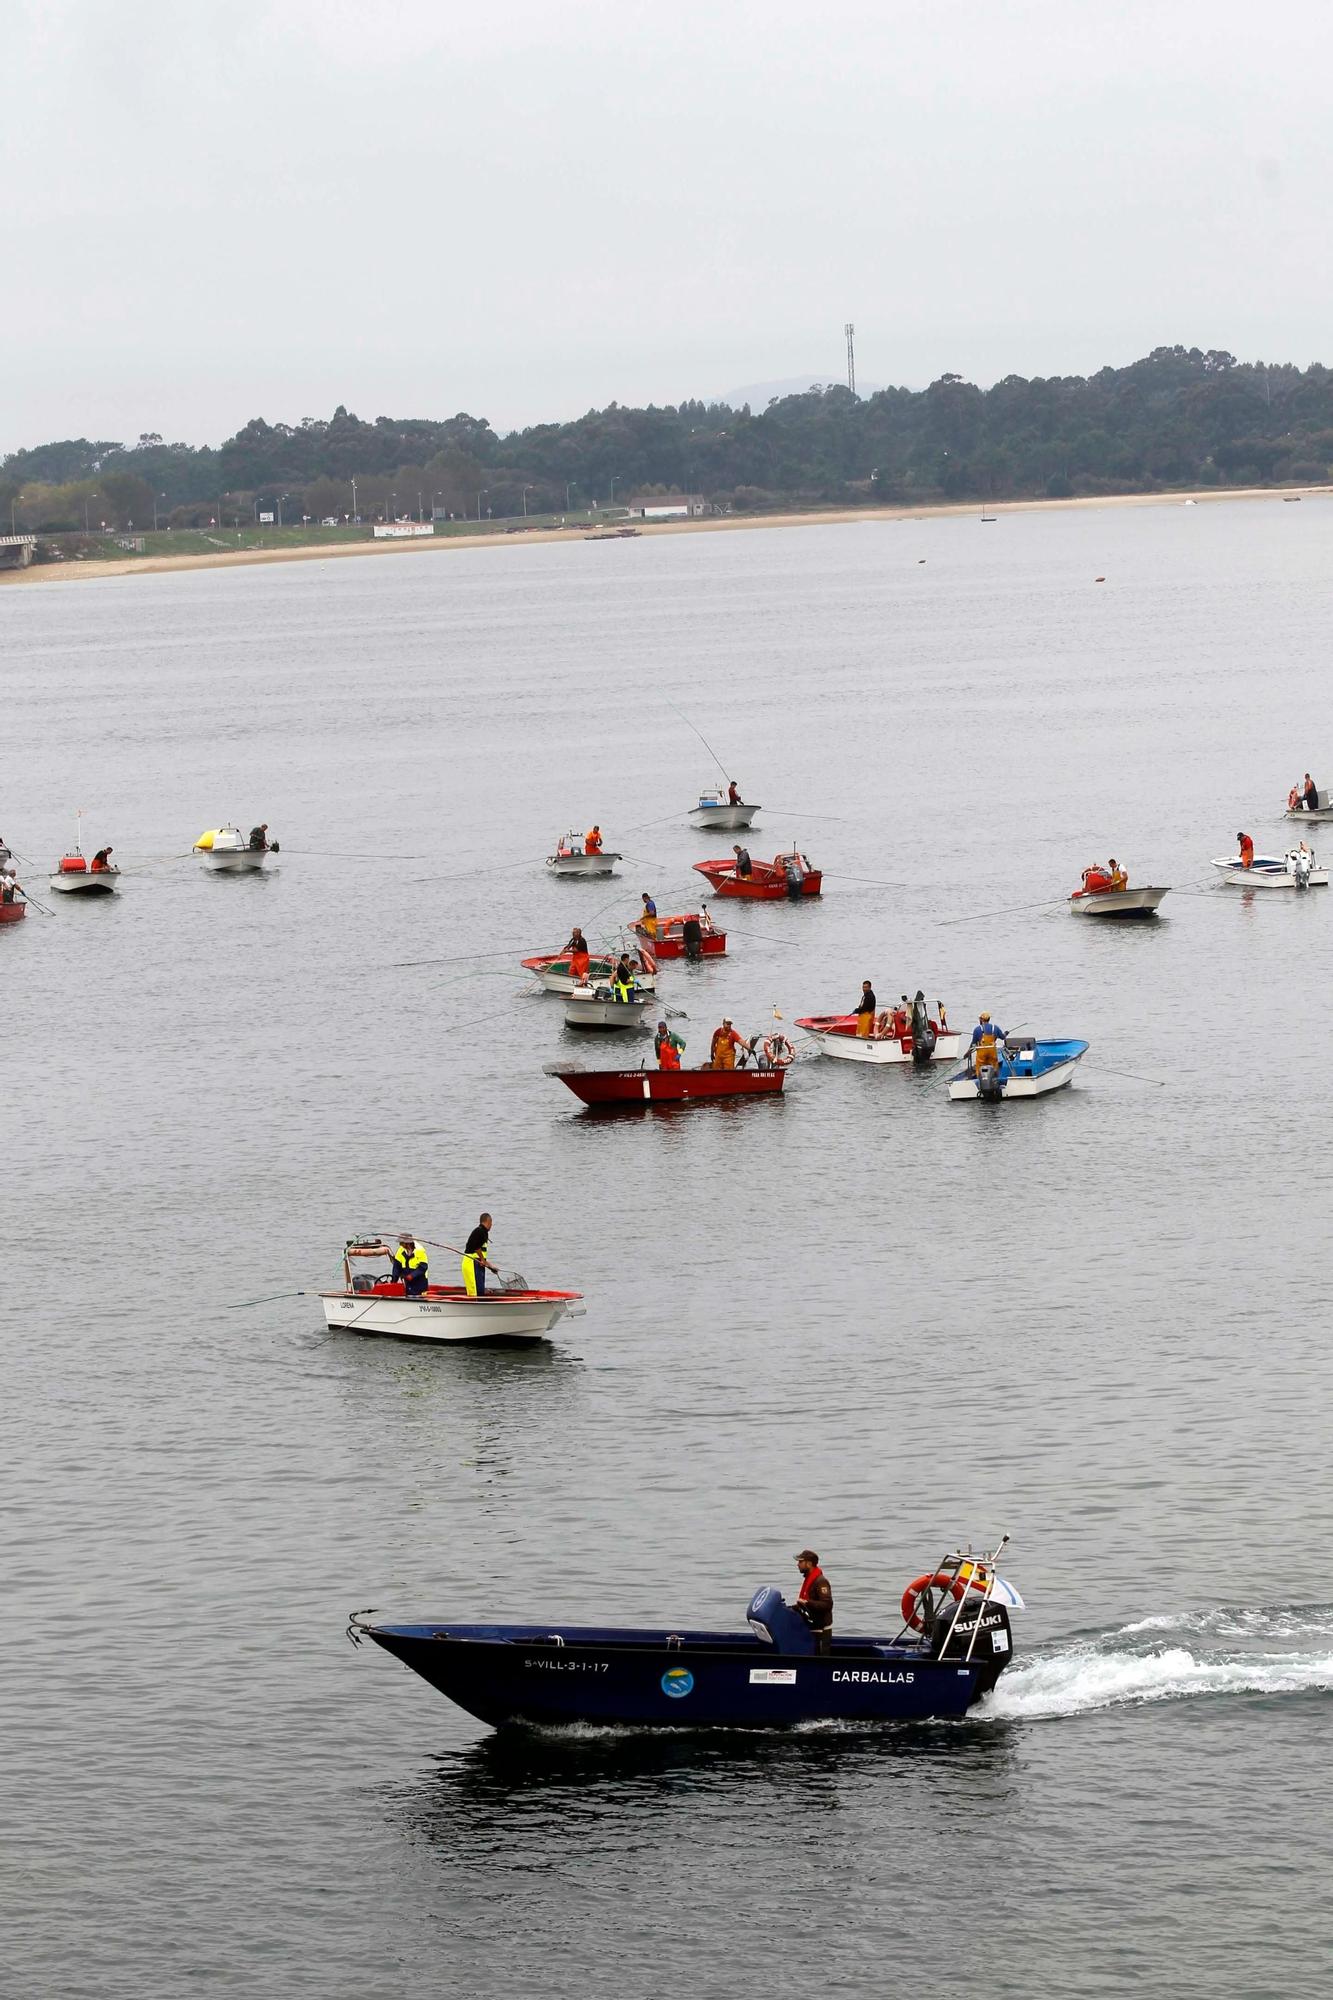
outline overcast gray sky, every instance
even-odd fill
[[[504,428],[618,402],[668,402],[774,378],[838,376],[850,317],[865,379],[921,385],[949,368],[975,379],[1087,371],[1169,342],[1227,347],[1247,358],[1333,361],[1333,265],[1328,257],[1333,6],[1318,0],[774,0],[266,0],[8,0],[0,13],[0,452],[68,435],[218,442],[253,415],[295,422],[344,402],[362,416],[476,413]]]

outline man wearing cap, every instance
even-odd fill
[[[417,1244],[411,1232],[399,1235],[398,1246],[391,1256],[395,1275],[402,1278],[406,1297],[420,1296],[426,1291],[428,1282],[428,1254],[424,1247]]]
[[[724,1017],[721,1027],[714,1031],[710,1046],[710,1067],[715,1070],[731,1070],[736,1067],[737,1051],[745,1045],[735,1030],[729,1017]]]
[[[824,1655],[830,1652],[833,1617],[833,1595],[831,1587],[820,1566],[818,1555],[807,1547],[794,1558],[803,1577],[796,1607],[814,1632],[817,1653]]]

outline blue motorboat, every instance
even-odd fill
[[[1002,1041],[991,1039],[970,1048],[962,1066],[947,1078],[950,1100],[973,1099],[994,1102],[1009,1098],[1033,1098],[1071,1084],[1076,1065],[1089,1048],[1087,1041],[1071,1039],[1045,1040],[1011,1036]]]
[[[449,1619],[407,1623],[372,1622],[373,1612],[353,1613],[347,1632],[356,1644],[369,1637],[465,1710],[492,1726],[626,1725],[638,1728],[779,1728],[828,1719],[863,1724],[962,1716],[991,1689],[1013,1655],[1008,1610],[1023,1608],[1019,1593],[994,1569],[994,1556],[955,1550],[907,1587],[902,1602],[903,1625],[895,1637],[832,1635],[824,1650],[807,1620],[771,1586],[754,1593],[744,1632],[672,1631],[657,1627],[461,1624]]]

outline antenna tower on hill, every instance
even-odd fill
[[[854,326],[853,322],[846,322],[844,328],[847,352],[847,385],[852,395],[856,396],[855,362],[854,347]]]

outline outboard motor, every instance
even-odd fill
[[[794,900],[802,895],[803,874],[793,857],[789,857],[784,860],[785,891],[788,898]]]
[[[1297,889],[1301,890],[1309,887],[1312,861],[1312,856],[1307,853],[1296,851],[1291,855],[1292,871]]]
[[[781,1654],[809,1656],[816,1652],[815,1634],[800,1612],[788,1605],[777,1586],[765,1586],[756,1591],[747,1609],[747,1620],[760,1642],[771,1645]]]
[[[696,917],[686,917],[682,927],[682,933],[685,955],[690,963],[699,963],[703,956],[701,924]]]
[[[1004,1090],[1004,1082],[999,1062],[983,1066],[978,1065],[976,1071],[976,1080],[978,1096],[984,1101],[990,1103],[998,1103],[1002,1101]]]
[[[936,1032],[930,1021],[923,993],[919,988],[912,1005],[911,1027],[912,1045],[912,1060],[915,1065],[921,1066],[929,1063],[933,1056],[936,1044]]]
[[[969,1593],[959,1606],[948,1591],[942,1593],[933,1617],[927,1624],[927,1642],[932,1656],[941,1660],[961,1660],[968,1657],[983,1669],[983,1685],[991,1685],[1012,1656],[1012,1636],[1007,1610],[1002,1603]],[[984,1671],[987,1667],[994,1668],[988,1676]],[[959,1615],[954,1623],[955,1609]]]

